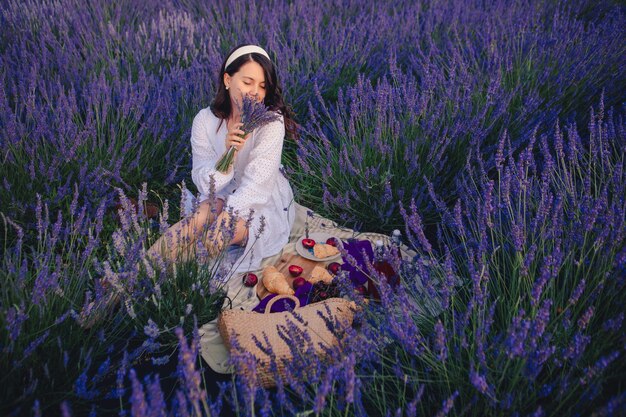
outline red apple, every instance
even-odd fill
[[[306,283],[306,280],[302,277],[298,277],[293,280],[293,288],[294,290],[297,289],[302,286]]]
[[[311,239],[305,239],[307,238],[303,239],[302,240],[302,244],[304,248],[308,249],[312,249],[315,245],[316,244],[315,240]]]
[[[258,281],[258,277],[254,274],[252,273],[248,273],[244,276],[243,280],[243,284],[247,287],[252,287],[256,285]]]
[[[294,277],[297,277],[302,274],[303,270],[303,268],[297,265],[290,265],[288,268],[290,275]]]
[[[326,244],[330,245],[334,247],[336,247],[338,246],[338,242],[337,238],[333,237],[331,237],[326,240]]]
[[[336,262],[332,262],[327,266],[327,270],[334,275],[337,275],[341,270],[341,264],[340,264]]]
[[[354,288],[356,292],[357,292],[364,297],[367,291],[364,285],[359,285]]]

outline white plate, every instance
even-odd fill
[[[341,253],[329,257],[323,258],[318,258],[314,256],[314,254],[307,249],[302,246],[302,240],[306,236],[301,236],[297,241],[295,247],[298,254],[303,257],[307,259],[319,262],[328,262],[337,260],[341,257]],[[327,233],[317,232],[315,233],[309,233],[309,238],[315,240],[316,243],[326,243],[326,240],[333,236]],[[334,237],[338,242],[338,249],[342,249],[342,242],[340,238]]]

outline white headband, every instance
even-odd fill
[[[226,62],[224,69],[226,69],[233,61],[242,56],[246,54],[255,53],[260,54],[264,56],[269,60],[271,59],[268,54],[265,50],[258,46],[254,45],[247,45],[237,49],[231,54]]]

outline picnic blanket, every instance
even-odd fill
[[[336,223],[313,212],[307,208],[296,203],[296,218],[290,234],[289,242],[285,245],[280,253],[264,259],[259,270],[251,271],[257,275],[260,283],[262,279],[262,269],[269,265],[280,265],[282,260],[296,254],[296,243],[305,233],[305,224],[308,220],[309,233],[323,232],[342,239],[356,238],[369,240],[373,242],[380,240],[389,245],[389,236],[376,233],[360,233],[348,228],[341,227]],[[213,371],[220,373],[232,373],[233,369],[229,362],[229,353],[217,328],[217,318],[201,326],[199,330],[200,336],[201,355]],[[229,308],[232,301],[232,308],[247,310],[251,310],[259,303],[256,288],[248,288],[243,285],[243,273],[230,278],[225,284],[228,298],[225,302],[225,307]],[[226,259],[236,259],[239,255],[239,249],[233,249]],[[415,253],[404,247],[402,257],[412,257]]]

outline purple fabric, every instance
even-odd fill
[[[372,245],[369,240],[363,240],[349,239],[343,242],[343,246],[347,253],[355,259],[357,266],[350,265],[346,258],[342,256],[343,265],[341,267],[342,271],[345,271],[349,273],[349,278],[355,286],[364,285],[368,279],[367,275],[366,275],[357,268],[365,269],[365,262],[363,252],[372,261],[374,256]]]
[[[294,295],[300,300],[300,306],[304,306],[308,304],[309,293],[313,287],[311,283],[307,282],[296,290]],[[270,311],[271,313],[287,311],[289,309],[293,309],[295,303],[292,299],[285,298],[285,299],[275,302],[272,306]],[[277,294],[269,294],[261,300],[259,304],[252,310],[259,313],[264,313],[268,302],[273,298],[277,296]]]

